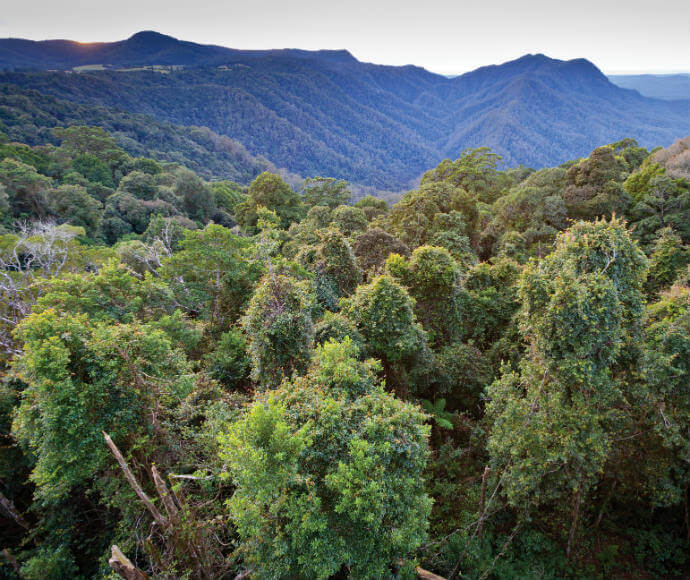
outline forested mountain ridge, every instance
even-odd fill
[[[21,89],[15,85],[0,85],[0,131],[6,133],[11,140],[33,146],[59,143],[53,132],[53,128],[84,125],[100,127],[112,134],[119,145],[130,155],[152,157],[162,161],[178,163],[194,171],[206,179],[228,179],[246,185],[264,170],[277,170],[268,160],[252,155],[238,142],[224,135],[219,135],[204,127],[185,127],[158,120],[146,115],[126,112],[96,105],[84,105],[62,100],[30,90]]]
[[[265,56],[282,53],[297,57],[307,57],[314,55],[324,58],[338,60],[356,60],[346,51],[308,51],[296,49],[274,50],[257,50],[243,51],[219,46],[199,44],[180,40],[152,31],[141,31],[122,41],[86,43],[64,40],[34,41],[14,38],[0,39],[0,69],[10,69],[27,68],[43,70],[48,69],[69,69],[98,64],[115,68],[159,65],[166,66],[206,66],[225,63],[251,56]]]
[[[583,156],[598,144],[632,136],[645,146],[667,145],[690,132],[689,102],[652,100],[614,85],[587,60],[560,61],[534,54],[500,65],[487,67],[450,79],[413,66],[393,67],[359,62],[346,51],[241,51],[186,43],[154,33],[141,33],[124,42],[93,46],[92,54],[77,49],[62,58],[62,66],[108,65],[112,70],[81,72],[5,72],[0,80],[74,102],[117,108],[181,125],[200,125],[238,140],[254,155],[263,155],[278,166],[303,175],[333,175],[357,183],[398,190],[410,185],[428,167],[447,157],[455,158],[466,148],[487,145],[502,156],[505,164],[545,167]],[[39,58],[51,52],[43,45],[5,41],[0,47],[5,69],[22,66],[17,52],[31,56],[33,69],[57,67],[56,57]],[[123,71],[116,68],[129,68],[135,66],[182,65],[182,69]]]

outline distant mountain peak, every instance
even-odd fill
[[[140,31],[134,34],[127,39],[129,41],[158,41],[162,40],[179,42],[177,38],[151,30],[143,30],[145,31]]]
[[[553,62],[558,60],[547,56],[542,53],[528,53],[517,59],[513,62],[522,61],[547,62]]]

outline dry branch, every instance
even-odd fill
[[[131,562],[122,552],[117,545],[111,545],[111,557],[108,562],[113,571],[126,580],[147,580],[148,576],[143,572],[134,566]]]
[[[420,580],[446,580],[445,578],[423,569],[420,567],[415,567],[415,571],[417,575]]]
[[[165,508],[170,521],[177,521],[179,513],[178,509],[172,496],[171,496],[165,483],[160,476],[155,465],[152,465],[151,470],[154,483],[158,494]]]
[[[29,529],[29,525],[15,506],[13,502],[0,492],[0,511],[3,511],[17,523],[17,524],[26,529]]]
[[[144,504],[153,517],[156,522],[164,528],[168,525],[167,519],[162,515],[143,490],[128,466],[123,456],[115,444],[107,433],[103,431],[104,438],[107,444],[124,473],[127,479],[137,495]]]

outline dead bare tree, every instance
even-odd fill
[[[0,248],[0,349],[7,355],[18,355],[20,351],[11,334],[18,323],[28,315],[42,292],[41,280],[58,276],[65,268],[73,248],[72,242],[80,233],[80,229],[69,226],[58,226],[48,221],[19,224],[13,240],[11,236],[6,237],[12,242]]]

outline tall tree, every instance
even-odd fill
[[[249,351],[252,361],[252,378],[259,384],[265,387],[277,387],[284,378],[289,378],[295,373],[303,373],[308,366],[313,346],[314,330],[311,312],[314,300],[310,287],[305,281],[298,281],[284,275],[270,273],[264,277],[252,296],[245,316],[242,320],[249,343]]]
[[[508,371],[489,389],[490,403],[487,410],[493,424],[488,447],[496,466],[502,474],[500,479],[508,504],[521,509],[546,506],[569,521],[565,553],[571,555],[588,494],[596,485],[625,422],[620,409],[630,388],[627,374],[639,356],[637,344],[643,310],[642,286],[646,272],[646,259],[619,219],[590,223],[580,222],[559,236],[555,251],[540,263],[532,263],[523,273],[521,287],[525,325],[524,332],[531,345],[530,354],[521,364],[519,372]]]
[[[419,409],[386,393],[374,378],[374,363],[357,361],[357,348],[347,338],[341,343],[329,342],[317,348],[314,361],[306,377],[297,378],[258,400],[221,440],[221,454],[237,489],[228,504],[242,541],[247,565],[264,577],[304,577],[326,579],[341,571],[355,578],[386,578],[395,570],[411,575],[412,553],[425,538],[431,503],[424,490],[422,475],[427,459],[428,428]]]

